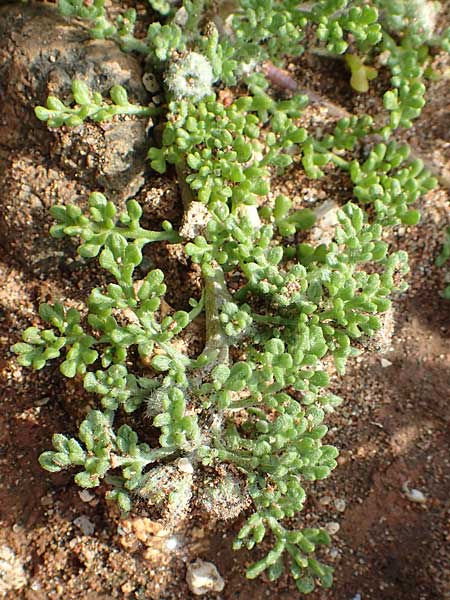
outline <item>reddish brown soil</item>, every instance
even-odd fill
[[[27,325],[38,323],[37,309],[40,302],[57,298],[74,303],[80,302],[102,275],[76,258],[73,247],[47,238],[48,208],[55,200],[83,199],[98,175],[103,176],[102,186],[120,201],[137,189],[151,221],[180,219],[181,203],[172,179],[150,177],[142,167],[126,170],[128,192],[120,187],[117,173],[105,173],[102,153],[107,152],[107,131],[94,127],[84,148],[78,133],[49,135],[33,118],[32,105],[43,101],[50,90],[34,83],[46,57],[42,51],[32,77],[27,75],[31,43],[24,46],[16,25],[3,21],[0,54],[4,86],[0,92],[3,107],[14,100],[14,112],[4,112],[0,124],[7,133],[0,141],[0,168],[2,187],[0,226],[0,338],[3,350],[0,366],[2,410],[0,414],[0,545],[10,546],[23,566],[28,583],[4,596],[9,600],[105,600],[113,598],[136,600],[184,600],[192,597],[185,582],[186,564],[198,557],[214,562],[225,580],[225,591],[207,599],[293,600],[299,596],[287,576],[274,583],[246,580],[243,573],[251,555],[231,551],[231,543],[242,522],[214,523],[197,517],[178,526],[176,551],[167,551],[165,534],[156,523],[140,518],[123,522],[104,500],[104,489],[96,490],[91,500],[83,501],[69,473],[52,475],[42,471],[37,462],[38,454],[49,447],[54,431],[73,432],[89,401],[77,384],[67,384],[55,364],[37,373],[18,366],[9,348]],[[440,298],[446,272],[433,267],[442,233],[450,218],[447,191],[439,188],[422,201],[423,220],[414,230],[397,229],[389,238],[393,246],[408,250],[411,262],[410,289],[395,301],[395,331],[390,351],[382,355],[373,352],[353,361],[345,376],[332,384],[346,402],[330,420],[329,440],[341,449],[340,464],[331,477],[313,488],[306,508],[297,523],[341,524],[324,556],[336,568],[334,589],[311,594],[312,600],[372,600],[445,600],[450,598],[450,350],[450,303]],[[450,112],[443,81],[431,84],[428,109],[409,134],[417,151],[434,161],[441,172],[450,169]],[[373,105],[374,97],[355,96],[342,87],[342,73],[318,60],[312,88],[351,111]],[[182,306],[196,290],[196,279],[176,252],[169,256],[161,246],[152,257],[172,272],[170,303]],[[294,169],[278,185],[290,189],[300,202],[316,186]],[[98,156],[86,180],[78,176],[86,150]],[[346,190],[330,176],[322,189],[345,200]],[[405,484],[424,493],[426,504],[412,503],[404,493]],[[140,67],[129,58],[119,69],[124,82]],[[96,527],[92,533],[82,531],[74,520],[83,515]],[[24,7],[7,8],[26,23],[31,18]],[[138,125],[132,122],[124,138],[135,140]],[[29,136],[27,145],[17,134],[19,120]],[[69,62],[65,72],[74,77],[74,66]],[[138,163],[142,148],[131,148]],[[112,58],[108,77],[117,75]],[[11,71],[10,56],[16,61]],[[17,43],[22,51],[14,54]]]

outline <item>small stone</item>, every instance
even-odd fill
[[[84,489],[77,492],[80,498],[83,502],[89,502],[95,498],[95,494],[94,494],[90,491],[88,489]]]
[[[221,592],[224,588],[224,581],[213,563],[204,561],[202,559],[198,559],[189,565],[187,569],[186,580],[190,590],[195,595],[203,595],[209,592]]]
[[[176,462],[177,468],[181,471],[185,473],[191,474],[195,471],[194,470],[192,463],[187,458],[183,457]]]
[[[159,91],[160,90],[160,86],[155,75],[153,73],[145,72],[142,78],[142,81],[143,85],[147,91],[151,93],[155,93]]]
[[[336,548],[331,548],[329,554],[331,559],[336,559],[339,555],[339,550]]]
[[[339,523],[335,522],[330,522],[326,524],[325,528],[330,535],[334,535],[335,534],[339,531],[340,527]]]
[[[319,503],[324,506],[328,505],[330,504],[332,499],[331,498],[330,496],[322,496],[324,497],[320,498]]]
[[[361,594],[357,593],[352,599],[353,600],[362,600],[361,598]]]
[[[87,516],[83,515],[82,515],[74,519],[73,523],[81,530],[84,535],[89,536],[93,534],[95,530],[95,525],[89,520]]]
[[[386,368],[390,366],[392,366],[393,363],[387,359],[381,357],[380,362],[382,368]]]
[[[346,508],[346,503],[344,499],[336,499],[334,502],[335,507],[337,511],[342,512],[344,512]]]
[[[172,551],[176,550],[179,545],[179,541],[178,540],[175,536],[171,536],[173,537],[168,538],[165,544],[167,549],[167,550]]]
[[[184,212],[180,233],[185,239],[193,240],[204,232],[204,230],[210,219],[210,214],[205,204],[197,201],[192,201]]]
[[[49,402],[50,398],[48,397],[43,397],[35,402],[35,405],[39,407],[46,405]]]
[[[315,224],[311,231],[311,236],[317,244],[328,243],[332,240],[334,230],[338,222],[337,213],[339,209],[339,205],[334,200],[326,200],[314,209],[316,220]]]
[[[408,482],[405,482],[402,487],[404,493],[408,500],[415,503],[421,504],[425,504],[427,501],[425,494],[419,490],[415,489],[410,489],[408,486]]]
[[[182,6],[182,7],[178,9],[173,18],[172,22],[182,28],[187,24],[189,18],[189,14],[184,6]]]
[[[258,213],[258,207],[255,205],[243,205],[240,209],[240,213],[242,217],[246,217],[249,221],[252,227],[258,230],[262,227],[262,223]]]

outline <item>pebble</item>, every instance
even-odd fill
[[[84,502],[89,502],[95,498],[95,494],[86,489],[85,489],[78,491],[79,498]]]
[[[422,504],[426,503],[427,499],[424,493],[419,490],[415,489],[416,488],[411,489],[408,487],[408,483],[407,481],[403,484],[402,489],[408,500],[415,503]]]
[[[89,520],[87,516],[83,515],[82,515],[74,519],[73,523],[81,530],[84,535],[89,536],[93,534],[95,530],[95,525]]]
[[[191,474],[195,471],[194,470],[192,463],[187,458],[183,457],[176,462],[177,468],[181,471],[185,473]]]
[[[47,494],[47,495],[42,497],[41,500],[41,502],[42,506],[47,507],[51,506],[53,503],[53,499],[51,495],[52,494]]]
[[[37,579],[30,584],[30,589],[33,591],[39,591],[41,588],[42,587],[40,582]]]
[[[191,532],[191,535],[193,539],[202,539],[206,536],[207,532],[205,529],[206,528],[193,528]]]
[[[324,497],[320,498],[319,503],[324,506],[330,504],[331,500],[332,500],[330,496],[322,496]]]
[[[173,23],[177,25],[182,28],[187,24],[189,18],[189,14],[184,6],[183,6],[177,10],[173,19]]]
[[[160,90],[160,86],[154,74],[146,72],[144,74],[142,78],[142,82],[146,90],[151,93],[155,93],[159,91]]]
[[[361,598],[361,594],[357,593],[352,599],[353,600],[362,600]]]
[[[178,539],[174,536],[173,536],[166,540],[166,547],[169,551],[173,551],[177,548],[179,544]]]
[[[336,499],[334,502],[335,507],[337,511],[342,512],[344,512],[346,508],[346,503],[344,499]]]
[[[326,524],[325,528],[330,535],[334,535],[335,534],[339,531],[340,527],[339,523],[335,522],[330,522]]]
[[[202,559],[198,559],[189,565],[187,569],[186,580],[189,588],[194,595],[203,595],[212,592],[221,592],[224,588],[224,581],[216,567],[213,563],[204,561]]]
[[[331,558],[332,559],[336,559],[339,555],[339,550],[336,548],[331,548],[329,554]]]
[[[337,213],[339,209],[339,205],[333,200],[325,200],[315,209],[316,221],[315,225],[311,232],[311,236],[318,244],[325,243],[329,243],[329,242],[333,236],[334,229],[338,222]]]
[[[383,358],[380,359],[381,367],[384,368],[388,368],[386,367],[392,366],[393,363],[387,359]]]

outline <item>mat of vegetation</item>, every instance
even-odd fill
[[[216,70],[195,81],[205,58],[183,46],[173,29],[153,38],[152,57],[136,43],[156,16],[145,3],[127,3],[138,15],[134,39],[116,4],[106,5],[115,30],[101,16],[94,26],[110,33],[93,36],[84,20],[62,18],[50,3],[7,4],[0,8],[0,282],[1,388],[0,597],[33,600],[167,599],[194,598],[185,571],[199,558],[214,563],[224,581],[224,590],[205,594],[208,599],[294,599],[319,581],[326,586],[334,568],[332,589],[315,588],[310,598],[334,600],[446,600],[450,587],[449,351],[450,303],[441,294],[448,282],[445,269],[435,265],[449,220],[450,112],[448,100],[449,54],[430,43],[425,107],[419,93],[385,95],[392,82],[385,51],[367,67],[359,58],[364,42],[338,9],[335,16],[351,33],[347,60],[336,28],[321,32],[328,51],[300,52],[277,67],[270,59],[287,48],[271,46],[255,24],[261,42],[251,50],[265,68],[235,80],[232,61],[222,60],[211,27],[197,43]],[[183,115],[185,129],[175,130],[183,109],[172,101],[167,125],[160,70],[167,67],[166,92],[192,99],[192,81],[206,98],[219,79],[217,100]],[[150,3],[192,41],[197,24],[165,2]],[[438,32],[450,25],[448,8],[426,3]],[[70,342],[68,355],[53,333],[40,339],[43,317]],[[354,122],[355,139],[336,123],[353,115],[369,115]],[[317,560],[299,555],[325,540]],[[356,144],[362,170],[345,159]],[[79,326],[88,321],[104,337],[86,335]],[[415,182],[404,198],[394,189],[409,179]],[[105,196],[123,216],[115,226]],[[93,11],[104,2],[83,2],[80,11]],[[280,557],[284,550],[293,564],[283,573]],[[370,173],[382,169],[390,175],[371,182]],[[337,279],[327,287],[324,263]],[[211,22],[232,10],[223,3]],[[321,304],[324,286],[335,301]],[[377,125],[377,114],[388,109],[388,120]],[[340,273],[349,290],[339,297]],[[235,30],[249,36],[245,18]],[[406,141],[412,147],[409,160],[401,148]],[[406,124],[388,141],[400,118]],[[306,439],[301,436],[302,419],[308,420]],[[190,76],[179,78],[183,59]],[[63,2],[68,15],[78,1]],[[372,15],[363,24],[371,36]],[[307,277],[309,293],[297,283]],[[327,246],[328,258],[315,249]],[[79,471],[61,469],[73,463]],[[409,272],[402,265],[407,252]]]

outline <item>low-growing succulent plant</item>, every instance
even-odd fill
[[[335,467],[338,449],[326,443],[326,415],[340,405],[340,399],[328,391],[331,360],[342,375],[348,358],[360,353],[356,343],[379,331],[392,294],[405,289],[406,253],[392,252],[383,238],[383,227],[418,223],[419,213],[413,204],[436,183],[419,160],[408,160],[408,148],[389,139],[398,126],[406,127],[420,114],[425,87],[422,81],[430,38],[404,19],[396,3],[331,0],[300,4],[291,0],[242,0],[219,7],[199,0],[185,0],[181,7],[170,2],[151,2],[151,7],[167,17],[164,23],[152,22],[144,38],[133,36],[136,14],[131,8],[111,22],[102,0],[88,4],[75,0],[59,0],[62,14],[91,20],[93,37],[114,39],[124,50],[140,52],[166,87],[166,103],[161,111],[131,104],[123,87],[112,88],[110,105],[80,82],[73,82],[74,109],[52,97],[35,114],[51,126],[80,126],[85,118],[103,120],[121,114],[164,116],[161,144],[149,147],[150,166],[161,174],[173,166],[179,181],[185,216],[179,232],[166,221],[158,232],[141,225],[142,207],[132,199],[122,213],[100,192],[91,193],[88,214],[75,205],[52,207],[54,237],[76,237],[80,256],[97,259],[112,281],[93,289],[86,303],[87,318],[59,303],[41,305],[40,315],[50,328],[29,327],[14,348],[21,364],[39,369],[58,357],[64,377],[82,377],[86,391],[98,396],[98,405],[79,426],[78,436],[53,435],[53,450],[42,453],[40,463],[49,472],[74,467],[76,484],[91,488],[105,481],[109,486],[108,496],[126,513],[136,501],[150,504],[169,522],[184,517],[192,506],[229,519],[249,508],[248,517],[237,536],[235,547],[252,548],[270,536],[273,549],[247,569],[250,579],[266,571],[271,581],[281,576],[287,563],[300,593],[312,592],[316,583],[331,586],[332,570],[313,557],[316,547],[329,541],[327,532],[314,528],[289,529],[284,521],[302,509],[306,498],[305,482],[326,478]],[[383,53],[392,72],[392,88],[384,93],[385,114],[380,121],[364,114],[340,118],[327,133],[310,133],[299,121],[308,102],[308,94],[292,93],[278,99],[272,92],[263,64],[282,65],[285,55],[298,55],[310,50],[345,56],[354,78],[353,86],[363,92],[374,75],[373,59]],[[353,187],[352,197],[337,212],[338,223],[328,243],[316,243],[307,235],[315,219],[314,209],[296,208],[287,196],[270,194],[270,177],[292,166],[303,169],[309,178],[318,178],[331,169],[347,171]],[[186,256],[199,266],[203,279],[202,294],[185,309],[163,316],[160,303],[166,292],[165,275],[157,268],[141,274],[144,245],[157,241],[183,245]],[[193,357],[178,342],[201,313],[206,320],[204,347]],[[151,420],[143,442],[126,420],[129,414]],[[218,87],[239,84],[225,102]],[[306,38],[314,47],[304,48]]]
[[[105,121],[111,119],[116,115],[152,116],[158,113],[158,109],[146,106],[141,106],[130,103],[126,89],[122,86],[118,85],[113,86],[110,91],[111,104],[105,103],[100,93],[91,91],[85,82],[75,80],[72,84],[72,94],[75,108],[68,106],[55,96],[48,96],[45,107],[41,106],[36,107],[35,112],[38,119],[47,122],[48,127],[59,127],[63,125],[74,127],[81,125],[87,118],[96,121]]]

